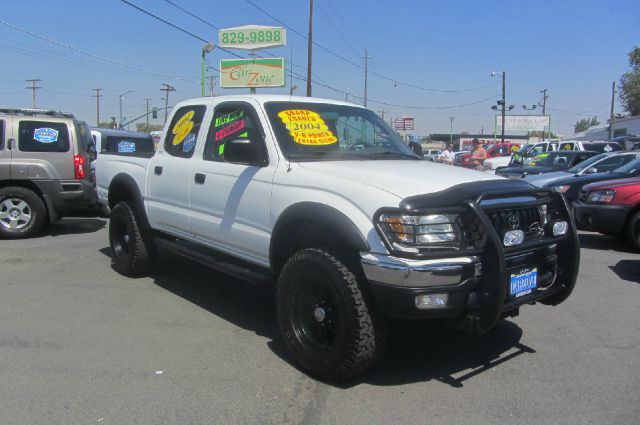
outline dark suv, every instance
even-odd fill
[[[89,128],[85,122],[76,120],[72,114],[51,110],[23,109],[0,109],[0,238],[8,239],[29,237],[38,234],[45,224],[54,222],[63,216],[72,212],[91,208],[95,203],[94,176],[89,167],[91,161],[95,156],[95,150]]]

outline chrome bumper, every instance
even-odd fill
[[[432,260],[410,260],[387,255],[368,253],[361,253],[361,263],[366,277],[369,281],[398,287],[411,288],[454,287],[461,284],[471,277],[480,276],[482,271],[480,259],[474,256]]]

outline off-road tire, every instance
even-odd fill
[[[41,198],[31,190],[23,187],[15,186],[11,186],[0,189],[0,239],[15,239],[31,237],[40,233],[46,221],[46,211],[45,206]],[[11,220],[11,214],[19,215],[20,219]]]
[[[112,254],[112,259],[115,269],[119,272],[127,276],[139,276],[148,272],[155,259],[156,251],[150,235],[142,230],[135,213],[132,207],[126,202],[119,202],[111,211],[111,216],[109,226],[109,237]]]
[[[317,249],[304,249],[293,255],[285,264],[279,277],[276,298],[278,322],[285,342],[294,359],[309,374],[322,379],[332,381],[342,380],[362,373],[374,365],[381,356],[386,338],[386,325],[377,314],[372,303],[367,302],[369,298],[359,285],[357,275],[340,261],[325,251]],[[323,322],[333,330],[327,331],[325,327],[324,335],[317,338],[316,329],[322,329]],[[325,295],[315,298],[309,295],[315,291]],[[316,315],[319,307],[313,308],[313,304],[323,306],[320,314]],[[329,299],[326,303],[312,301],[323,298]],[[326,345],[318,342],[324,340]]]
[[[627,232],[627,239],[636,250],[640,250],[640,210],[634,214],[634,215],[630,217],[628,224]]]

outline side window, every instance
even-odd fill
[[[180,108],[174,115],[165,138],[164,148],[167,153],[173,156],[185,158],[191,158],[195,149],[198,135],[204,116],[207,107],[203,105],[194,105]]]
[[[4,130],[5,124],[4,120],[0,120],[0,150],[4,150],[5,142],[4,134],[5,132]]]
[[[236,139],[247,139],[258,145],[263,152],[266,152],[263,132],[258,118],[253,107],[245,103],[233,102],[228,102],[215,106],[213,121],[210,126],[204,151],[203,160],[224,162],[224,145],[226,141]]]
[[[611,171],[629,162],[636,157],[632,155],[618,155],[613,157],[604,159],[596,165],[598,172],[602,172]]]
[[[37,121],[20,121],[18,136],[18,140],[19,150],[25,152],[66,152],[70,150],[69,133],[68,126],[64,123]]]

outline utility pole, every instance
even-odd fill
[[[307,86],[306,93],[307,97],[312,97],[312,88],[311,84],[312,78],[312,31],[313,9],[313,0],[310,0],[309,16],[308,35],[308,53],[307,76]]]
[[[25,88],[27,89],[31,89],[32,91],[32,104],[34,109],[36,109],[36,90],[43,88],[40,86],[36,86],[36,83],[42,81],[39,79],[27,79],[26,82],[31,82],[31,86]]]
[[[364,106],[366,109],[367,105],[367,93],[368,73],[368,58],[369,58],[367,49],[365,47],[364,64]]]
[[[614,105],[616,90],[616,83],[617,82],[613,81],[612,86],[611,105],[610,109],[609,130],[609,139],[610,141],[613,137],[613,130],[612,125],[614,118]]]
[[[450,121],[450,144],[453,145],[452,139],[453,129],[453,122],[455,118],[454,116],[451,116],[449,117]],[[461,146],[460,145],[459,150],[461,150]]]
[[[145,98],[146,108],[146,132],[149,132],[149,103],[151,99],[149,98]]]
[[[169,93],[176,90],[175,88],[165,83],[162,84],[164,87],[159,90],[164,91],[166,92],[165,97],[165,113],[163,125],[166,122],[168,114],[168,105]]]
[[[505,114],[506,102],[505,97],[506,97],[505,93],[506,89],[505,90],[506,82],[506,73],[503,69],[502,76],[502,108],[501,113],[502,117],[501,136],[501,142],[505,144]]]
[[[100,125],[100,97],[102,97],[103,96],[99,93],[104,89],[98,88],[94,88],[96,89],[92,89],[96,92],[96,94],[91,96],[96,98],[96,126],[99,127]]]
[[[547,93],[548,89],[544,89],[539,92],[543,95],[542,101],[542,105],[541,106],[539,102],[538,105],[542,107],[542,115],[546,117],[546,101],[548,97]],[[545,141],[545,132],[543,127],[542,136],[542,141]],[[549,127],[549,134],[550,132],[550,125]]]

